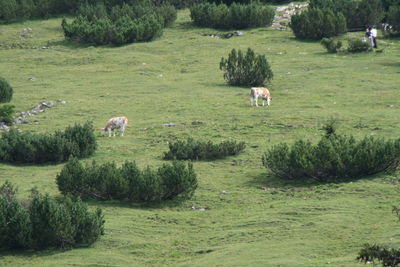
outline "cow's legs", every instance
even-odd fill
[[[122,125],[120,132],[122,133],[119,135],[124,136],[125,127],[123,126]]]

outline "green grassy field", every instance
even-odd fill
[[[271,177],[261,163],[261,155],[274,144],[305,138],[315,141],[323,134],[320,126],[332,116],[340,121],[339,132],[356,136],[373,135],[390,138],[399,138],[400,87],[400,40],[378,39],[384,53],[328,54],[318,42],[304,42],[296,40],[290,31],[277,31],[266,28],[245,30],[243,36],[226,39],[216,39],[199,34],[217,32],[213,29],[195,28],[190,23],[189,10],[179,11],[177,23],[165,30],[162,37],[152,42],[132,44],[120,47],[96,47],[65,41],[60,25],[61,19],[39,20],[0,26],[0,75],[8,80],[15,90],[12,103],[18,111],[26,111],[40,101],[66,100],[68,104],[60,105],[30,119],[30,124],[18,126],[23,131],[52,132],[72,124],[92,120],[96,128],[103,127],[111,116],[128,116],[130,127],[123,138],[98,138],[99,148],[93,157],[83,161],[114,161],[118,164],[134,159],[140,167],[162,165],[162,153],[168,149],[167,141],[189,137],[216,142],[229,139],[246,142],[247,148],[241,155],[211,162],[195,162],[194,167],[199,177],[199,186],[192,200],[180,203],[168,202],[155,207],[108,201],[89,201],[89,206],[102,208],[106,218],[105,235],[91,247],[70,250],[20,251],[0,251],[0,266],[364,266],[355,261],[358,250],[367,242],[400,246],[400,224],[391,212],[392,206],[399,204],[400,178],[395,175],[379,175],[348,183],[324,184],[292,183]],[[267,57],[275,76],[270,87],[272,96],[271,107],[250,107],[249,88],[228,87],[224,81],[219,66],[220,57],[227,57],[232,48],[245,50],[249,47]],[[0,164],[0,183],[9,180],[18,186],[20,198],[27,198],[32,187],[55,196],[59,194],[54,178],[64,165],[20,166]],[[27,27],[33,28],[33,38],[20,38],[18,33]],[[192,206],[209,208],[204,211],[193,210]],[[177,127],[164,127],[163,123],[174,123]],[[191,125],[195,119],[204,123],[199,125]],[[360,38],[363,33],[348,34]],[[34,82],[27,77],[36,77]]]

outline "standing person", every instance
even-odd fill
[[[373,41],[373,48],[377,48],[377,39],[376,41],[377,35],[377,30],[375,26],[373,26],[371,30],[370,29],[372,39]]]
[[[372,36],[371,27],[367,26],[366,30],[366,34],[365,34],[368,39],[368,43],[371,49],[373,46],[373,40]]]

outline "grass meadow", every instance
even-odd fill
[[[134,160],[142,168],[148,165],[158,167],[163,163],[162,156],[168,148],[168,141],[190,137],[218,142],[228,139],[247,142],[245,152],[237,156],[215,161],[195,162],[194,167],[199,179],[199,186],[192,200],[181,202],[168,202],[158,205],[127,204],[116,201],[88,201],[89,206],[102,208],[105,215],[105,235],[91,247],[68,250],[20,251],[0,251],[0,266],[287,266],[364,266],[355,260],[358,251],[366,241],[396,247],[400,246],[400,223],[391,211],[393,205],[399,205],[400,176],[382,174],[346,183],[319,184],[311,182],[290,182],[276,179],[262,166],[261,157],[268,148],[281,142],[291,143],[300,138],[317,141],[323,133],[321,126],[332,116],[340,122],[339,132],[360,137],[371,135],[388,138],[400,138],[400,40],[378,38],[383,53],[330,54],[317,42],[296,41],[291,31],[280,31],[264,28],[244,30],[244,35],[226,39],[216,39],[201,33],[216,33],[214,29],[198,28],[191,26],[189,11],[183,9],[173,27],[165,29],[161,38],[151,42],[131,44],[119,47],[95,47],[64,40],[60,18],[30,21],[0,26],[0,74],[15,88],[12,103],[18,111],[25,111],[42,101],[66,100],[67,104],[57,106],[29,119],[31,123],[17,126],[22,131],[53,132],[72,124],[92,121],[96,128],[103,127],[111,116],[128,116],[130,125],[124,137],[108,138],[99,136],[97,153],[83,162],[95,160],[100,163],[113,160],[119,165],[128,160]],[[227,57],[232,48],[245,50],[249,47],[267,57],[275,76],[269,87],[272,97],[271,107],[250,107],[249,88],[227,86],[219,69],[220,57]],[[55,196],[60,195],[54,179],[64,165],[20,165],[0,164],[0,185],[7,179],[19,187],[19,198],[27,198],[32,187]],[[26,26],[33,29],[33,38],[20,38],[19,34]],[[347,34],[344,39],[350,36],[361,37],[363,32]],[[175,123],[176,127],[164,127],[164,123]],[[193,210],[192,206],[206,209],[205,211]],[[191,125],[196,119],[204,124]]]

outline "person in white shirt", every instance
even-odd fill
[[[374,48],[377,48],[377,40],[376,42],[377,35],[377,31],[374,25],[371,30],[371,34],[373,41]]]

